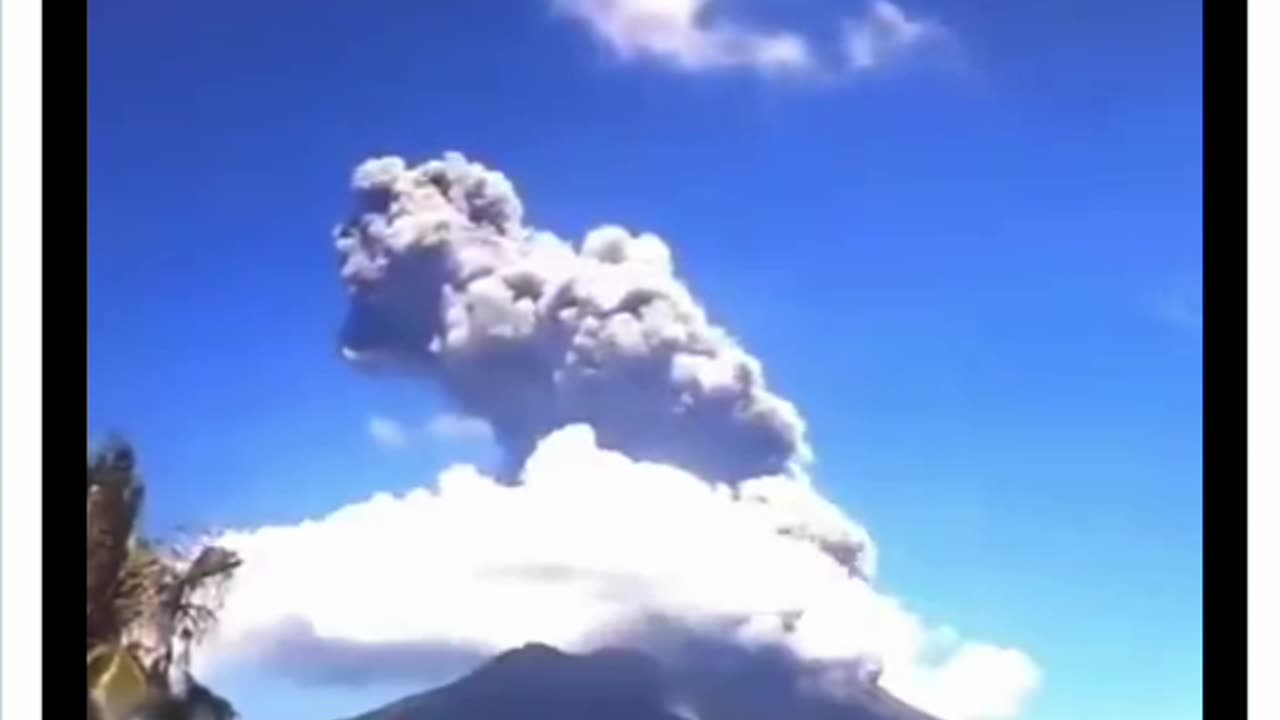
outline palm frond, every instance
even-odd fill
[[[89,459],[87,476],[88,720],[191,720],[198,717],[231,720],[237,716],[229,703],[191,679],[186,666],[191,644],[199,639],[216,621],[223,587],[242,561],[234,552],[210,544],[192,552],[178,552],[152,544],[135,536],[144,493],[132,449],[125,442],[113,441]]]

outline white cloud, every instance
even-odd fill
[[[403,426],[398,422],[389,418],[374,416],[369,419],[367,429],[370,436],[378,445],[388,448],[401,448],[407,443],[407,434]]]
[[[493,439],[493,429],[483,418],[452,413],[442,413],[432,418],[427,425],[427,433],[438,439],[456,441],[486,441]]]
[[[804,70],[815,64],[811,47],[804,37],[792,32],[752,29],[708,16],[709,0],[554,0],[557,10],[584,23],[594,35],[624,59],[651,58],[688,71],[730,67],[746,67],[767,72]]]
[[[1035,665],[1020,651],[960,640],[947,628],[932,629],[897,600],[881,593],[822,548],[867,542],[863,532],[802,481],[777,478],[733,489],[708,484],[672,466],[636,462],[598,447],[591,429],[575,425],[545,439],[528,461],[519,485],[503,486],[467,465],[444,471],[437,490],[419,489],[397,498],[383,493],[314,521],[226,534],[220,541],[242,553],[246,561],[229,594],[218,633],[196,659],[206,672],[227,661],[287,662],[292,673],[322,675],[345,658],[371,679],[407,664],[422,677],[424,663],[449,661],[458,672],[487,654],[532,640],[583,651],[648,614],[694,623],[735,620],[721,631],[736,646],[781,645],[808,663],[840,662],[875,653],[883,664],[882,686],[950,720],[1009,719],[1039,682]],[[785,494],[769,489],[776,482],[794,483]]]
[[[455,413],[442,413],[433,417],[418,431],[442,441],[461,442],[489,441],[493,439],[492,427],[484,419]],[[415,438],[414,431],[397,420],[380,416],[373,416],[368,420],[367,431],[376,444],[384,448],[395,449],[406,447]]]
[[[887,0],[873,0],[861,17],[846,21],[844,28],[844,49],[847,62],[853,71],[868,71],[892,61],[919,47],[926,41],[941,36],[943,28],[935,22],[909,18],[903,9]]]
[[[1030,694],[1040,683],[1040,671],[1027,655],[1017,650],[970,643],[961,645],[935,672],[921,673],[902,678],[899,690],[904,696],[913,697],[921,709],[946,718],[985,718],[993,720],[1006,720],[1017,718]]]
[[[688,72],[733,67],[743,67],[766,72],[826,71],[811,39],[794,31],[753,27],[728,20],[710,11],[733,3],[710,0],[552,0],[556,10],[583,23],[596,38],[625,60],[653,59]],[[871,0],[861,15],[845,20],[840,27],[844,65],[840,72],[860,73],[879,68],[921,47],[926,42],[948,36],[946,30],[937,22],[909,17],[905,9],[888,0]]]

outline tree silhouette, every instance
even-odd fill
[[[88,720],[189,720],[195,717],[224,720],[237,717],[232,705],[192,679],[188,668],[190,648],[217,620],[216,594],[208,592],[229,579],[241,561],[232,551],[210,545],[188,552],[165,547],[140,537],[137,527],[145,493],[132,447],[121,438],[113,437],[89,457],[87,487],[87,618]]]

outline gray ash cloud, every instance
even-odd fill
[[[350,309],[340,337],[345,354],[352,361],[422,374],[439,382],[464,411],[490,422],[513,470],[517,469],[539,439],[565,424],[585,423],[593,426],[602,445],[636,458],[681,466],[708,480],[734,483],[750,477],[786,473],[811,459],[803,421],[794,406],[768,389],[761,362],[706,316],[702,306],[676,274],[669,248],[658,236],[606,225],[589,232],[577,248],[551,233],[526,226],[521,201],[506,176],[453,152],[415,167],[394,156],[364,161],[353,173],[354,214],[336,231],[342,278],[350,294]]]

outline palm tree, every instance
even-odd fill
[[[209,545],[193,553],[169,552],[139,537],[136,528],[144,494],[133,451],[127,443],[114,438],[90,458],[88,465],[87,500],[87,572],[88,720],[229,720],[237,716],[230,704],[193,680],[188,669],[190,648],[216,621],[216,608],[211,606],[207,591],[228,580],[241,561],[232,551]]]

